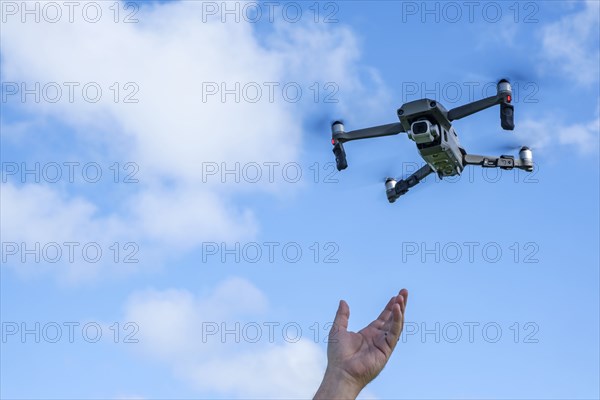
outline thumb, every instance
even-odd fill
[[[350,313],[349,306],[344,300],[340,300],[339,306],[336,313],[334,321],[334,325],[338,330],[345,331],[347,330]]]

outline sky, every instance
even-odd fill
[[[346,299],[351,311],[349,329],[356,331],[367,325],[402,287],[410,291],[401,341],[382,373],[361,392],[362,399],[443,399],[454,398],[587,399],[600,397],[599,252],[600,9],[598,1],[482,2],[351,1],[345,2],[26,2],[0,1],[1,150],[0,215],[1,398],[61,398],[118,399],[311,398],[326,368],[327,333],[340,299]],[[463,147],[474,154],[516,154],[522,144],[533,148],[535,167],[533,173],[467,167],[461,176],[443,180],[431,176],[392,204],[387,203],[383,182],[386,176],[404,177],[423,165],[413,142],[403,135],[347,143],[348,170],[336,172],[330,141],[330,121],[342,118],[348,131],[397,121],[396,111],[405,101],[433,98],[449,109],[493,94],[501,77],[512,81],[516,124],[514,132],[501,130],[498,106],[453,123]]]

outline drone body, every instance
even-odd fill
[[[387,198],[392,203],[431,173],[436,172],[440,178],[451,176],[460,175],[466,165],[479,165],[483,167],[508,169],[517,168],[531,172],[533,168],[532,152],[528,147],[522,147],[519,153],[519,159],[505,155],[497,157],[474,155],[468,154],[460,144],[457,134],[451,122],[496,105],[500,105],[501,127],[506,130],[514,130],[514,109],[511,103],[512,93],[510,83],[506,80],[501,80],[497,87],[498,91],[496,95],[458,107],[448,111],[440,103],[430,99],[422,99],[403,104],[397,112],[400,122],[348,132],[344,131],[344,125],[337,120],[332,126],[332,141],[338,171],[348,167],[343,143],[354,140],[393,135],[407,131],[409,138],[415,142],[418,150],[426,165],[407,178],[399,181],[388,177],[385,183]]]

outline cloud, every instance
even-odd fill
[[[600,73],[598,63],[600,56],[598,37],[600,29],[599,21],[600,3],[595,0],[587,0],[581,10],[566,15],[556,22],[547,25],[542,28],[542,59],[553,68],[557,68],[571,80],[582,86],[597,84]]]
[[[582,153],[598,153],[598,147],[600,123],[600,119],[598,118],[588,123],[579,123],[568,126],[560,130],[559,135],[560,144],[573,145]]]
[[[72,24],[65,15],[59,22],[22,23],[20,15],[8,16],[2,28],[2,81],[33,88],[39,83],[43,101],[36,102],[31,94],[22,103],[20,93],[9,97],[8,106],[29,122],[2,120],[3,138],[16,150],[11,154],[52,154],[54,160],[98,161],[109,165],[120,159],[138,164],[140,182],[114,204],[107,204],[73,186],[49,185],[37,189],[33,183],[2,182],[2,215],[15,214],[1,234],[8,240],[35,241],[41,235],[53,240],[67,229],[73,241],[96,233],[104,238],[113,235],[147,243],[153,254],[167,253],[172,249],[191,251],[203,241],[233,241],[256,236],[261,227],[252,209],[241,201],[239,193],[269,193],[280,197],[302,187],[279,181],[274,184],[263,179],[256,184],[220,176],[207,180],[201,169],[209,163],[223,169],[251,163],[287,163],[299,161],[306,135],[301,126],[321,104],[315,104],[313,83],[318,83],[323,98],[325,83],[334,82],[341,100],[335,107],[346,108],[375,92],[380,100],[383,90],[375,71],[361,65],[358,41],[353,32],[339,24],[314,24],[310,18],[294,24],[278,19],[266,27],[250,23],[221,22],[219,18],[204,19],[201,2],[182,1],[144,5],[135,16],[139,23],[114,23],[112,3],[94,2],[103,6],[101,21],[89,24],[76,13]],[[289,100],[283,86],[301,87],[303,95],[298,103]],[[57,125],[42,136],[31,127]],[[71,274],[69,279],[92,279],[99,274]],[[366,116],[378,106],[372,101],[360,109]],[[111,198],[112,186],[102,195]],[[46,100],[62,93],[57,102]],[[251,101],[257,92],[262,93],[257,101]],[[236,93],[223,95],[224,91],[233,89]],[[37,192],[41,196],[22,197]],[[51,210],[44,202],[50,199]]]
[[[519,130],[515,132],[515,137],[520,140],[522,144],[527,144],[533,147],[534,150],[544,150],[550,148],[556,144],[574,147],[580,155],[591,155],[598,154],[599,148],[598,144],[600,137],[600,120],[598,117],[588,122],[578,122],[570,124],[561,123],[551,116],[547,116],[537,119],[527,119],[519,123]]]
[[[110,265],[102,262],[90,262],[97,259],[95,249],[99,247],[106,252],[113,242],[126,235],[127,227],[122,225],[120,220],[112,215],[101,218],[97,217],[98,209],[94,204],[81,197],[69,197],[44,185],[32,185],[18,186],[8,183],[0,186],[0,212],[2,219],[0,226],[0,234],[2,238],[2,268],[13,266],[21,276],[32,276],[40,273],[59,270],[61,279],[69,282],[91,279],[97,275],[103,266]],[[82,230],[81,221],[85,221],[85,229]],[[111,258],[105,255],[104,260]]]
[[[170,366],[174,374],[187,382],[200,393],[218,393],[226,397],[235,396],[241,398],[311,398],[317,388],[325,368],[325,354],[315,342],[302,338],[293,343],[266,340],[267,333],[257,342],[249,343],[244,339],[243,328],[236,328],[235,321],[243,326],[268,312],[268,302],[263,293],[248,281],[238,278],[231,278],[217,285],[213,291],[201,296],[185,290],[170,289],[161,291],[151,290],[136,293],[131,296],[125,307],[126,320],[135,322],[139,325],[138,347],[143,356],[163,362]],[[213,324],[220,330],[222,323],[230,331],[225,337],[220,336],[222,331],[206,340],[207,324]]]
[[[3,268],[12,267],[22,277],[34,277],[40,274],[54,273],[62,283],[76,284],[97,279],[104,273],[116,276],[126,276],[143,270],[155,270],[168,255],[184,251],[203,239],[214,237],[240,240],[255,234],[252,230],[255,225],[254,218],[250,212],[235,213],[226,207],[215,193],[195,189],[183,190],[179,189],[169,190],[156,188],[142,192],[128,200],[131,204],[124,207],[130,210],[126,221],[117,209],[104,212],[93,202],[83,196],[69,195],[48,185],[38,184],[18,185],[7,183],[0,186],[0,203]],[[211,227],[210,232],[198,230],[207,226]],[[147,218],[151,215],[160,216],[155,218]]]

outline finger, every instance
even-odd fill
[[[408,293],[404,288],[404,292],[400,291],[398,295],[392,297],[385,310],[381,314],[378,319],[379,323],[377,327],[384,330],[390,330],[390,326],[393,322],[393,314],[392,309],[395,304],[399,304],[402,316],[403,316],[405,307],[405,300],[403,296],[406,291],[406,295]]]
[[[393,296],[388,302],[384,309],[383,310],[378,317],[377,320],[386,321],[388,320],[391,315],[392,306],[396,300],[396,296]]]
[[[403,302],[403,306],[401,309],[403,315],[405,312],[405,308],[407,303],[408,297],[408,290],[404,288],[404,289],[401,290],[399,294],[403,297],[404,301]]]
[[[397,340],[400,336],[402,329],[403,317],[400,304],[394,304],[392,308],[392,323],[390,328],[390,332],[395,339]]]
[[[400,308],[402,319],[404,319],[405,310],[406,306],[406,299],[401,295],[399,295],[398,298],[398,303],[400,306]]]
[[[404,324],[405,318],[406,300],[403,296],[402,299],[402,301],[400,305],[401,311],[401,318],[400,333],[402,332]]]
[[[338,330],[345,331],[347,330],[350,312],[348,304],[344,300],[340,300],[339,306],[335,316],[334,322],[334,326],[336,326]]]

